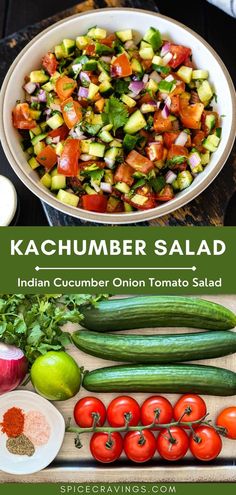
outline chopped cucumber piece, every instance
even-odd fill
[[[36,156],[40,154],[41,152],[45,147],[45,143],[42,141],[38,142],[34,147],[34,153]]]
[[[54,88],[54,86],[52,82],[50,81],[48,82],[42,86],[42,89],[47,92],[51,92]]]
[[[195,80],[208,79],[209,75],[209,72],[207,70],[203,70],[198,69],[194,70],[193,69],[192,75],[192,79]]]
[[[131,213],[129,212],[133,211],[133,207],[129,204],[130,203],[124,202],[124,207],[125,213]]]
[[[40,181],[45,187],[49,189],[51,188],[52,178],[50,174],[49,173],[45,173],[41,178]]]
[[[31,133],[30,135],[33,139],[34,135],[40,135],[42,132],[42,130],[40,126],[38,126],[32,129],[31,130],[32,135]]]
[[[197,91],[199,97],[202,102],[206,105],[210,101],[213,96],[213,92],[211,87],[208,81],[207,80],[203,80],[201,84],[198,86]]]
[[[146,125],[146,121],[142,114],[140,110],[136,110],[129,118],[127,122],[124,127],[124,132],[128,134],[133,134],[139,131],[145,127]]]
[[[31,157],[28,161],[28,163],[33,170],[39,167],[40,166],[39,161],[38,163],[35,157]]]
[[[88,184],[85,184],[84,187],[85,192],[89,195],[92,195],[97,194],[95,190],[91,188]]]
[[[183,81],[188,84],[190,83],[192,76],[193,69],[190,67],[185,66],[181,66],[177,72],[177,74],[180,78]]]
[[[145,114],[146,113],[155,112],[156,110],[156,104],[155,106],[151,104],[143,103],[140,108],[141,112]]]
[[[147,90],[153,92],[151,93],[156,93],[158,89],[158,83],[151,78],[150,78],[146,87]]]
[[[129,193],[130,189],[130,188],[126,183],[122,182],[117,182],[119,183],[116,183],[114,187],[119,191],[124,194],[125,194]]]
[[[92,125],[100,125],[102,127],[104,123],[102,118],[101,114],[94,114],[92,118],[92,122],[91,120]]]
[[[212,152],[216,151],[218,146],[219,146],[220,138],[214,134],[210,134],[203,142],[203,144],[204,148],[211,152]]]
[[[160,56],[156,55],[155,54],[152,60],[152,64],[157,65],[162,65],[162,58]]]
[[[121,99],[123,102],[124,103],[130,108],[134,107],[135,105],[136,107],[136,101],[127,95],[123,94],[121,97]]]
[[[92,100],[99,91],[99,86],[96,85],[92,83],[89,84],[88,99]]]
[[[190,186],[193,180],[193,177],[189,170],[185,170],[181,172],[180,171],[177,178],[179,189],[182,190]]]
[[[94,142],[96,143],[91,143],[89,147],[89,154],[93,156],[99,157],[103,157],[105,152],[105,145],[100,143],[98,143]]]
[[[114,165],[117,158],[120,154],[120,152],[121,148],[113,147],[112,147],[106,151],[104,158],[104,160],[108,168],[113,168]]]
[[[135,194],[132,198],[132,202],[140,206],[142,206],[147,202],[148,198],[148,197],[138,194]]]
[[[78,49],[83,50],[90,42],[90,38],[86,36],[78,36],[76,39],[76,44],[77,48],[80,48]]]
[[[86,140],[81,140],[80,143],[81,153],[83,153],[88,154],[89,152],[89,147],[92,142],[92,141],[88,139]]]
[[[216,124],[216,116],[213,114],[210,114],[206,115],[205,121],[205,125],[207,129],[208,134],[213,130]]]
[[[126,134],[123,141],[123,145],[126,152],[128,153],[133,149],[134,149],[137,143],[138,139],[138,137],[128,134]]]
[[[62,46],[65,53],[65,56],[70,56],[74,51],[76,45],[75,40],[69,39],[64,39],[62,43]]]
[[[118,198],[114,196],[110,196],[107,203],[107,212],[109,213],[113,213],[116,209],[120,202],[119,198]]]
[[[79,197],[72,193],[67,192],[62,189],[61,188],[58,192],[57,197],[58,200],[65,204],[72,206],[77,207],[79,202]]]
[[[110,47],[101,43],[96,42],[95,45],[95,51],[96,55],[102,56],[105,55],[111,55],[113,53],[113,49]]]
[[[63,125],[64,121],[62,115],[59,113],[57,113],[55,114],[47,120],[47,125],[53,130],[57,129],[58,128]]]
[[[86,71],[95,71],[97,68],[97,61],[92,59],[90,60],[83,65],[83,70]]]
[[[111,143],[111,147],[120,148],[122,148],[122,143],[118,140],[114,139]]]
[[[155,193],[159,193],[164,187],[166,183],[165,178],[163,176],[159,176],[150,180],[150,183],[152,187],[155,192]]]
[[[37,120],[39,120],[42,112],[38,110],[36,110],[30,109],[30,114],[32,118],[32,119]]]
[[[90,29],[89,29],[87,33],[87,36],[95,40],[103,39],[106,38],[107,34],[107,32],[105,31],[107,30],[95,27]]]
[[[111,79],[109,75],[105,72],[101,72],[98,78],[98,80],[101,84],[102,83],[105,81],[110,81]]]
[[[49,76],[45,74],[46,73],[42,70],[35,70],[37,71],[32,71],[30,74],[30,81],[33,83],[39,83],[39,84],[47,82],[49,80]]]
[[[56,174],[58,175],[54,175],[51,179],[51,190],[57,190],[66,188],[66,178],[65,176],[61,174]]]
[[[113,92],[113,88],[109,80],[105,80],[100,84],[99,88],[100,94],[104,96],[108,96],[112,94]]]
[[[143,69],[141,64],[137,59],[133,58],[132,58],[130,63],[131,63],[132,72],[135,74],[139,74],[142,75],[143,73]]]
[[[130,29],[125,29],[127,30],[118,31],[117,30],[116,35],[124,44],[124,42],[132,40],[133,38],[132,30]]]
[[[150,27],[145,34],[143,38],[143,39],[151,45],[154,51],[156,51],[160,48],[162,44],[162,40],[161,36],[160,31],[152,27]]]
[[[60,45],[56,45],[54,49],[55,55],[58,60],[62,59],[62,58],[66,57],[66,55],[63,47],[62,44]]]
[[[140,47],[139,53],[140,57],[144,60],[152,60],[154,55],[154,52],[152,47],[150,44],[143,41],[142,40]]]
[[[44,140],[47,136],[46,132],[45,134],[41,133],[43,134],[40,134],[36,136],[34,136],[32,140],[31,141],[31,142],[33,146],[37,145],[40,141]]]
[[[203,166],[205,166],[209,163],[210,159],[210,153],[211,152],[207,151],[206,152],[201,154],[201,162]]]
[[[106,143],[110,143],[113,139],[113,138],[109,131],[105,130],[104,131],[104,127],[99,133],[98,136],[102,141]]]
[[[59,142],[58,144],[57,142],[56,149],[56,154],[59,156],[61,156],[62,153],[64,148],[64,144],[63,142]]]
[[[169,93],[173,90],[175,86],[175,82],[173,81],[169,81],[163,80],[159,82],[158,86],[160,91],[164,93]]]

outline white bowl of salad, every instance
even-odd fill
[[[161,15],[134,9],[101,9],[73,16],[57,23],[41,33],[24,48],[11,67],[5,79],[1,94],[1,131],[3,148],[14,170],[28,188],[46,203],[67,214],[84,220],[105,223],[123,224],[153,219],[169,213],[183,206],[203,191],[219,173],[229,155],[235,135],[235,97],[232,81],[222,61],[210,46],[194,32],[176,21]]]

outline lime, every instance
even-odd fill
[[[31,369],[31,381],[37,392],[44,397],[50,400],[66,400],[74,396],[79,391],[81,383],[81,375],[80,368],[72,357],[65,352],[61,351],[57,352],[51,351],[41,356],[36,359]]]

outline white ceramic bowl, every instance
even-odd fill
[[[2,144],[7,157],[15,172],[28,188],[42,200],[58,210],[70,215],[84,220],[103,223],[123,224],[153,219],[169,213],[183,206],[202,192],[215,178],[225,163],[233,144],[236,126],[235,117],[235,94],[233,84],[228,72],[219,56],[198,34],[176,21],[161,15],[141,10],[116,8],[91,11],[70,17],[51,26],[34,38],[20,53],[10,68],[3,83],[0,100],[0,128]],[[101,26],[111,32],[127,28],[131,28],[139,34],[143,34],[151,26],[158,28],[165,37],[170,39],[177,43],[191,47],[194,61],[197,67],[209,70],[211,82],[217,94],[218,99],[216,107],[220,115],[224,115],[221,142],[216,152],[212,155],[210,164],[205,167],[204,171],[198,175],[189,188],[177,194],[173,200],[151,210],[134,212],[127,214],[103,214],[95,213],[62,204],[45,187],[41,185],[36,171],[30,169],[20,145],[19,135],[12,125],[11,116],[11,111],[15,104],[16,100],[25,97],[22,88],[25,75],[39,67],[43,55],[66,37],[74,38],[86,32],[88,28],[95,25]]]

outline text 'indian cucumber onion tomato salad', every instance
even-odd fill
[[[56,194],[58,200],[68,205],[100,213],[128,213],[134,210],[151,209],[174,198],[175,194],[190,186],[194,179],[210,161],[211,153],[217,150],[220,140],[221,130],[218,113],[213,111],[212,102],[216,94],[208,80],[209,74],[206,68],[195,68],[191,49],[165,40],[157,29],[150,27],[140,42],[136,42],[132,30],[128,29],[109,34],[104,28],[93,27],[83,36],[72,39],[65,39],[50,52],[46,53],[42,60],[41,68],[33,71],[26,77],[24,102],[18,102],[13,110],[13,124],[19,131],[23,139],[22,146],[29,156],[28,163],[32,169],[37,169],[42,184]]]

